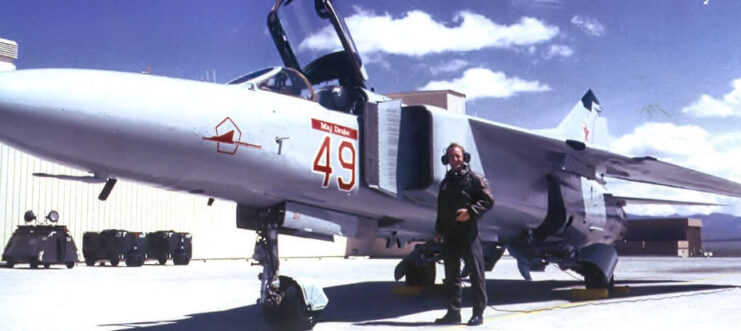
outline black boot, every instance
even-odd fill
[[[469,326],[477,326],[483,324],[483,316],[480,314],[474,314],[470,319],[467,324]]]
[[[460,323],[461,321],[461,317],[460,312],[458,312],[448,311],[445,316],[442,317],[435,320],[435,324],[453,324]]]

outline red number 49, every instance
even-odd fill
[[[350,141],[343,140],[340,144],[337,151],[338,160],[342,168],[350,171],[350,176],[349,180],[344,176],[337,176],[338,188],[343,191],[350,191],[354,188],[356,181],[356,169],[355,165],[356,153],[355,148]],[[330,137],[326,136],[323,141],[313,163],[312,171],[323,174],[324,178],[323,177],[322,187],[325,188],[329,187],[330,178],[333,171],[331,164],[331,159],[330,152],[331,148],[330,143]],[[349,160],[345,159],[343,152],[347,149],[350,153]]]

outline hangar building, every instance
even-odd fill
[[[655,255],[688,257],[695,256],[703,256],[701,237],[702,220],[693,218],[668,218],[664,219],[646,219],[628,220],[627,225],[627,231],[624,240],[616,244],[619,255]]]

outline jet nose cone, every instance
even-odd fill
[[[27,112],[26,109],[31,105],[35,104],[34,99],[34,86],[26,73],[22,71],[13,71],[11,72],[0,72],[0,137],[6,137],[14,128],[20,124],[18,115]]]
[[[57,104],[59,100],[64,98],[65,94],[65,85],[58,70],[48,69],[40,70],[25,70],[0,73],[0,119],[8,125],[13,125],[20,124],[12,121],[22,119],[19,117],[39,116]]]
[[[29,86],[26,77],[22,71],[11,71],[7,72],[0,72],[0,109],[4,110],[10,107],[12,104],[17,103]]]
[[[80,83],[86,80],[84,75],[78,74],[86,72],[84,70],[66,69],[34,69],[30,70],[23,70],[8,72],[0,72],[0,102],[7,107],[10,103],[24,105],[40,105],[49,106],[51,101],[56,102],[58,98],[63,98],[75,90]],[[97,80],[96,84],[103,84],[105,83]]]
[[[75,134],[74,129],[78,127],[71,124],[79,121],[81,111],[89,103],[86,96],[93,93],[86,93],[93,84],[105,84],[100,80],[91,80],[83,70],[67,69],[35,69],[0,73],[0,141],[21,149],[27,151],[42,149],[48,150],[52,144],[64,136]]]
[[[48,140],[44,133],[39,134],[41,130],[40,124],[43,122],[45,110],[49,105],[44,101],[43,87],[35,83],[39,72],[29,71],[0,72],[0,141],[4,143],[26,151],[30,151],[35,142]]]
[[[0,109],[4,114],[0,115],[1,116],[7,115],[8,112],[22,112],[37,111],[52,106],[60,98],[65,96],[65,89],[69,86],[69,82],[63,79],[64,70],[50,69],[39,69],[37,70],[24,70],[0,73]]]
[[[91,114],[96,109],[100,108],[103,97],[110,89],[108,79],[103,72],[91,70],[65,69],[34,69],[0,73],[0,122],[5,122],[0,129],[0,133],[14,130],[14,126],[22,125],[26,129],[48,130],[53,129],[55,124],[67,123],[78,120],[82,116]]]

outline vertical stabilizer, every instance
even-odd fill
[[[597,98],[591,90],[588,90],[584,96],[579,100],[569,113],[555,129],[550,134],[561,139],[568,139],[583,142],[588,145],[606,147],[609,143],[609,137],[606,119],[602,117],[602,109]]]

